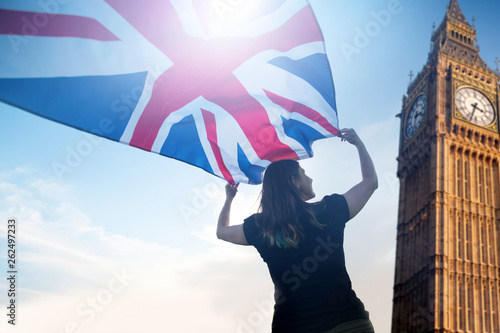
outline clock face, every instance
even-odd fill
[[[465,119],[475,124],[482,126],[486,126],[492,124],[495,119],[495,112],[492,104],[486,96],[477,90],[472,88],[466,87],[467,88],[462,88],[457,91],[455,99],[457,109]]]
[[[405,133],[408,138],[411,138],[415,134],[423,119],[426,107],[426,98],[424,94],[420,94],[413,103],[410,109],[406,120]]]

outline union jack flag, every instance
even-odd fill
[[[0,8],[0,100],[51,120],[125,144],[180,160],[201,168],[232,183],[260,183],[263,170],[270,162],[281,159],[300,159],[312,156],[311,145],[313,141],[339,134],[333,82],[322,35],[308,0],[27,0],[19,1],[1,0]]]

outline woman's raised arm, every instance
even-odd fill
[[[353,187],[344,194],[346,200],[349,208],[350,218],[352,218],[358,214],[365,205],[373,193],[378,187],[378,180],[375,168],[371,158],[364,144],[357,134],[353,129],[342,129],[340,135],[341,139],[352,144],[357,148],[359,156],[362,175],[362,181]]]
[[[218,238],[235,244],[244,245],[249,245],[245,237],[243,229],[243,224],[236,225],[230,226],[230,211],[232,202],[237,192],[238,185],[234,186],[228,183],[225,188],[226,190],[226,199],[223,207],[221,211],[219,216],[216,234]]]

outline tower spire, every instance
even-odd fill
[[[466,25],[470,28],[470,26],[463,13],[458,3],[458,0],[450,0],[450,3],[449,3],[447,12],[446,17],[449,19],[455,20]]]
[[[479,58],[479,48],[477,40],[477,33],[475,29],[466,19],[459,5],[458,0],[450,0],[447,9],[446,14],[438,29],[433,34],[431,40],[432,46],[431,51],[431,55],[437,56],[437,52],[443,53],[455,58],[460,59],[468,63],[488,70],[486,64]],[[467,54],[467,57],[463,57],[462,54]],[[473,22],[475,26],[475,20]]]

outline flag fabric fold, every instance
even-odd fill
[[[41,1],[0,1],[0,100],[45,118],[125,144],[179,160],[201,168],[232,183],[260,183],[263,169],[273,161],[284,159],[302,159],[312,156],[311,144],[316,140],[337,135],[339,131],[333,82],[322,33],[309,3],[305,0],[161,0],[127,1],[119,0]]]

